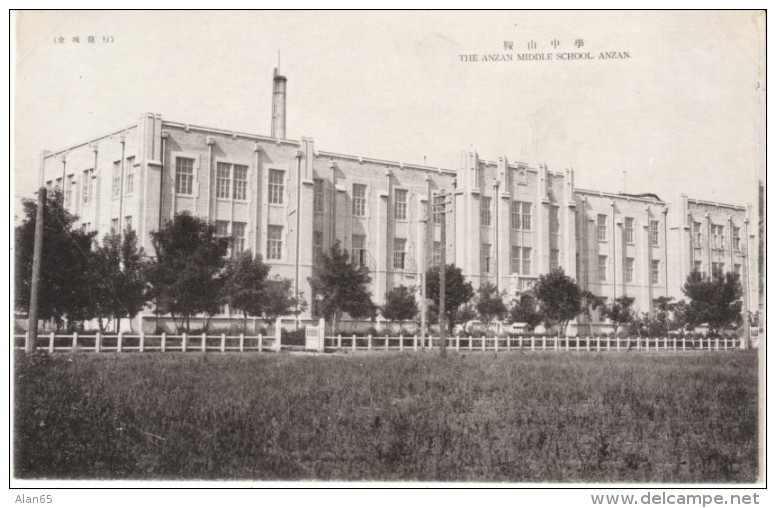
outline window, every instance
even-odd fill
[[[314,193],[313,208],[314,212],[324,212],[324,183],[322,179],[314,179]]]
[[[521,203],[518,201],[512,201],[510,207],[510,228],[513,230],[520,230],[520,221]]]
[[[355,216],[362,217],[366,216],[366,185],[358,184],[353,184],[352,193],[352,214]]]
[[[367,262],[366,239],[365,235],[355,235],[355,233],[352,237],[352,262],[359,266],[366,266]]]
[[[275,225],[269,225],[267,235],[267,259],[278,260],[282,258],[282,242],[283,226]]]
[[[446,207],[445,202],[446,197],[437,195],[433,197],[433,203],[432,210],[434,223],[441,224],[443,215]]]
[[[696,246],[700,246],[702,237],[701,228],[702,226],[700,222],[693,222],[693,236]]]
[[[124,221],[124,227],[125,231],[128,231],[132,229],[132,216],[125,216]]]
[[[403,189],[398,189],[395,191],[394,210],[394,219],[399,220],[407,220],[407,203],[408,191]]]
[[[522,275],[530,275],[531,271],[531,247],[524,247],[522,250],[523,254],[522,263]]]
[[[246,223],[242,222],[233,222],[232,225],[233,253],[238,254],[242,253],[245,247],[245,243]]]
[[[93,170],[87,170],[83,172],[82,187],[82,200],[83,204],[89,204],[91,200],[92,196],[92,178]]]
[[[634,280],[634,270],[635,258],[626,258],[625,263],[625,283],[632,283]]]
[[[432,261],[432,266],[440,266],[442,259],[442,245],[440,241],[435,241],[433,246]]]
[[[233,198],[236,200],[246,200],[247,196],[248,167],[243,165],[233,165]]]
[[[405,269],[406,251],[406,239],[395,238],[394,241],[393,266],[394,269],[401,270]]]
[[[650,239],[651,245],[655,247],[659,246],[659,222],[654,220],[650,222]]]
[[[607,279],[606,275],[607,263],[607,256],[603,255],[598,255],[598,281],[606,281]]]
[[[532,227],[531,222],[531,202],[522,202],[522,222],[521,226],[524,231],[530,231]]]
[[[553,270],[559,267],[559,250],[557,249],[551,249],[550,252],[550,261],[549,259],[550,266],[550,270]]]
[[[521,257],[521,248],[517,246],[511,246],[511,273],[520,273]]]
[[[313,231],[313,264],[315,265],[319,264],[323,253],[323,233],[319,231]]]
[[[625,227],[624,231],[625,235],[625,239],[627,243],[632,244],[634,243],[634,229],[633,227],[634,223],[634,219],[630,217],[625,217]]]
[[[119,229],[119,218],[115,218],[111,220],[111,234],[117,234]]]
[[[229,238],[229,221],[216,220],[216,238]]]
[[[186,195],[193,195],[194,164],[194,159],[181,157],[176,157],[176,193]]]
[[[134,168],[134,157],[128,157],[126,160],[126,190],[125,195],[132,195],[134,192],[135,169]]]
[[[228,199],[232,196],[230,190],[231,184],[230,177],[231,165],[229,164],[219,162],[217,165],[216,178],[216,198]]]
[[[740,245],[740,228],[738,227],[733,227],[732,230],[732,241],[734,250],[738,252],[739,251],[741,250]]]
[[[658,284],[659,282],[659,275],[660,261],[658,260],[651,260],[651,283],[654,284]]]
[[[481,226],[491,226],[491,198],[483,196],[481,199]]]
[[[712,224],[711,226],[712,236],[712,244],[715,249],[722,249],[724,244],[724,226],[720,225],[716,225]]]
[[[66,209],[72,206],[73,198],[73,188],[75,184],[74,175],[69,175],[67,184],[65,190],[64,201],[64,205]]]
[[[113,165],[112,182],[112,197],[116,198],[120,197],[121,189],[121,161],[114,161]]]
[[[491,273],[492,269],[491,244],[485,243],[481,245],[481,254],[482,258],[481,261],[482,263],[481,268],[484,273]]]
[[[607,241],[607,229],[606,225],[607,221],[607,216],[600,213],[597,217],[597,226],[598,232],[597,236],[599,241]]]
[[[271,169],[269,171],[269,186],[268,184],[269,200],[269,204],[283,204],[284,184],[285,172],[281,170]]]
[[[702,273],[702,261],[698,260],[696,260],[695,262],[694,260],[693,267],[694,271],[698,271],[696,272]]]
[[[551,206],[549,211],[550,213],[550,224],[549,222],[550,233],[555,236],[559,236],[560,231],[559,208],[558,206]]]

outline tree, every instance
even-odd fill
[[[74,227],[78,219],[64,208],[62,193],[56,190],[47,195],[44,217],[43,248],[42,255],[38,318],[44,320],[54,320],[58,329],[66,322],[69,329],[77,323],[95,316],[95,295],[93,289],[95,274],[93,267],[92,244],[97,232],[89,232]],[[15,230],[15,309],[24,312],[29,312],[37,207],[37,201],[23,199],[24,220]]]
[[[385,303],[381,309],[383,317],[390,321],[398,321],[400,328],[404,321],[413,320],[418,313],[418,306],[416,301],[414,288],[409,288],[405,286],[396,286],[385,294]]]
[[[149,297],[163,313],[170,313],[177,327],[183,326],[186,331],[190,331],[190,318],[200,312],[210,316],[216,313],[221,302],[223,280],[221,275],[229,242],[228,238],[217,238],[215,226],[187,212],[177,214],[158,231],[151,232],[152,243],[157,257],[147,266],[146,275],[150,288]],[[178,322],[179,316],[181,320],[180,326]]]
[[[490,332],[490,323],[494,320],[502,319],[507,313],[507,308],[504,302],[503,296],[504,292],[499,292],[497,286],[487,281],[478,288],[476,297],[475,308],[480,319],[485,323],[487,332]]]
[[[343,313],[359,316],[363,315],[368,308],[374,308],[371,298],[371,294],[367,286],[372,281],[367,267],[361,264],[355,264],[351,262],[348,251],[342,249],[338,240],[331,248],[329,252],[322,254],[313,276],[308,278],[314,297],[318,303],[317,312],[333,322],[333,333],[337,333]]]
[[[695,327],[703,323],[708,324],[710,335],[717,335],[723,328],[738,326],[741,319],[742,301],[741,303],[742,290],[738,274],[731,272],[724,274],[718,271],[710,275],[703,274],[695,270],[688,275],[682,291],[690,301],[686,310],[686,318],[689,326]]]
[[[621,325],[631,322],[634,318],[634,313],[632,306],[635,300],[634,298],[626,296],[617,297],[610,305],[605,304],[602,308],[600,314],[602,318],[609,319],[612,323],[614,330],[615,335]]]
[[[261,316],[267,324],[272,324],[278,317],[293,314],[305,312],[307,304],[302,292],[299,293],[299,301],[296,300],[293,293],[293,280],[286,278],[282,278],[277,276],[267,280],[262,293],[262,312],[257,314]]]
[[[445,271],[445,311],[448,328],[451,332],[456,324],[458,311],[461,306],[471,300],[474,295],[474,291],[471,284],[464,279],[461,269],[452,264],[447,264]],[[440,291],[439,282],[439,266],[435,266],[428,270],[426,276],[426,292],[427,298],[431,300],[430,310],[433,314],[438,316],[439,312]]]
[[[511,322],[526,323],[526,328],[530,331],[542,322],[542,316],[538,309],[536,299],[532,294],[524,293],[513,304],[509,312]]]
[[[122,237],[117,234],[108,234],[103,239],[102,245],[95,248],[94,255],[94,264],[99,275],[95,285],[97,296],[95,306],[100,330],[106,330],[102,320],[107,319],[116,323],[116,331],[120,329],[120,318],[134,318],[143,308],[146,302],[145,283],[143,275],[145,253],[143,249],[137,247],[137,236],[134,230],[128,228]]]
[[[223,275],[224,283],[223,289],[225,302],[233,309],[243,313],[243,331],[246,330],[248,316],[262,316],[267,302],[266,294],[268,285],[267,280],[270,269],[268,265],[263,262],[261,255],[253,256],[252,251],[248,250],[227,261],[225,267]]]
[[[579,287],[573,279],[565,274],[562,268],[556,268],[549,273],[540,275],[537,283],[533,288],[539,303],[540,313],[544,322],[550,326],[559,325],[558,335],[564,334],[569,321],[574,318],[582,312],[582,293]]]

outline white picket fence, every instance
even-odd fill
[[[613,351],[724,351],[738,349],[745,349],[745,343],[741,339],[732,337],[693,339],[681,337],[636,338],[613,338],[604,337],[504,337],[500,338],[472,337],[451,337],[446,339],[447,348],[456,351],[580,351],[590,352]],[[363,337],[338,335],[325,337],[325,351],[415,351],[425,348],[439,348],[439,338],[406,337],[402,336],[386,337]]]
[[[50,353],[61,352],[222,352],[256,352],[281,351],[281,342],[277,336],[269,335],[248,336],[244,335],[193,335],[183,334],[173,335],[77,333],[67,334],[52,333],[38,335],[38,348]],[[660,337],[656,338],[613,338],[604,337],[519,337],[485,338],[450,337],[446,339],[448,349],[452,351],[560,351],[591,352],[614,351],[661,352],[666,351],[726,351],[746,348],[745,341],[735,337],[709,338]],[[413,336],[365,337],[336,335],[323,337],[323,344],[316,343],[313,348],[309,336],[307,342],[308,350],[335,352],[358,351],[415,351],[432,348],[439,348],[439,338]],[[15,348],[23,350],[26,335],[14,335]],[[290,349],[305,349],[302,345]]]
[[[280,341],[274,336],[247,336],[243,334],[237,335],[192,335],[188,334],[170,335],[164,333],[160,335],[138,334],[103,334],[99,333],[87,334],[80,333],[59,334],[51,333],[38,335],[38,349],[44,350],[50,353],[61,352],[153,352],[253,352],[279,351]],[[15,348],[24,350],[25,335],[14,335]]]

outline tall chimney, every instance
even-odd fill
[[[274,68],[273,89],[272,117],[271,132],[271,136],[275,138],[285,139],[286,135],[286,77],[278,74],[278,69]]]

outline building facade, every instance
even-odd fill
[[[66,208],[79,217],[82,227],[104,234],[133,227],[148,255],[153,255],[150,233],[179,212],[188,211],[216,224],[218,235],[233,237],[232,254],[251,249],[272,266],[271,274],[292,279],[296,288],[312,303],[308,281],[317,257],[337,241],[371,271],[374,303],[381,304],[387,291],[397,286],[419,286],[425,265],[438,263],[441,256],[441,225],[445,221],[447,262],[459,266],[475,288],[488,281],[515,298],[532,287],[540,275],[560,266],[590,292],[610,299],[625,295],[634,297],[636,310],[649,312],[659,296],[681,297],[681,286],[691,269],[739,271],[748,290],[748,308],[757,309],[757,285],[748,282],[757,265],[747,252],[756,252],[748,207],[705,202],[682,195],[671,204],[654,195],[628,195],[576,189],[573,169],[554,171],[501,157],[494,161],[482,160],[473,149],[461,151],[459,168],[445,169],[317,150],[313,138],[285,139],[286,78],[275,74],[273,82],[273,113],[270,137],[215,129],[164,120],[160,115],[146,114],[130,126],[41,157],[41,177],[46,186],[63,188]],[[430,196],[443,191],[447,194],[448,213],[426,220]],[[150,310],[138,318],[144,328],[153,327]],[[223,309],[222,322],[229,322],[229,309]],[[588,329],[602,326],[595,317]]]

